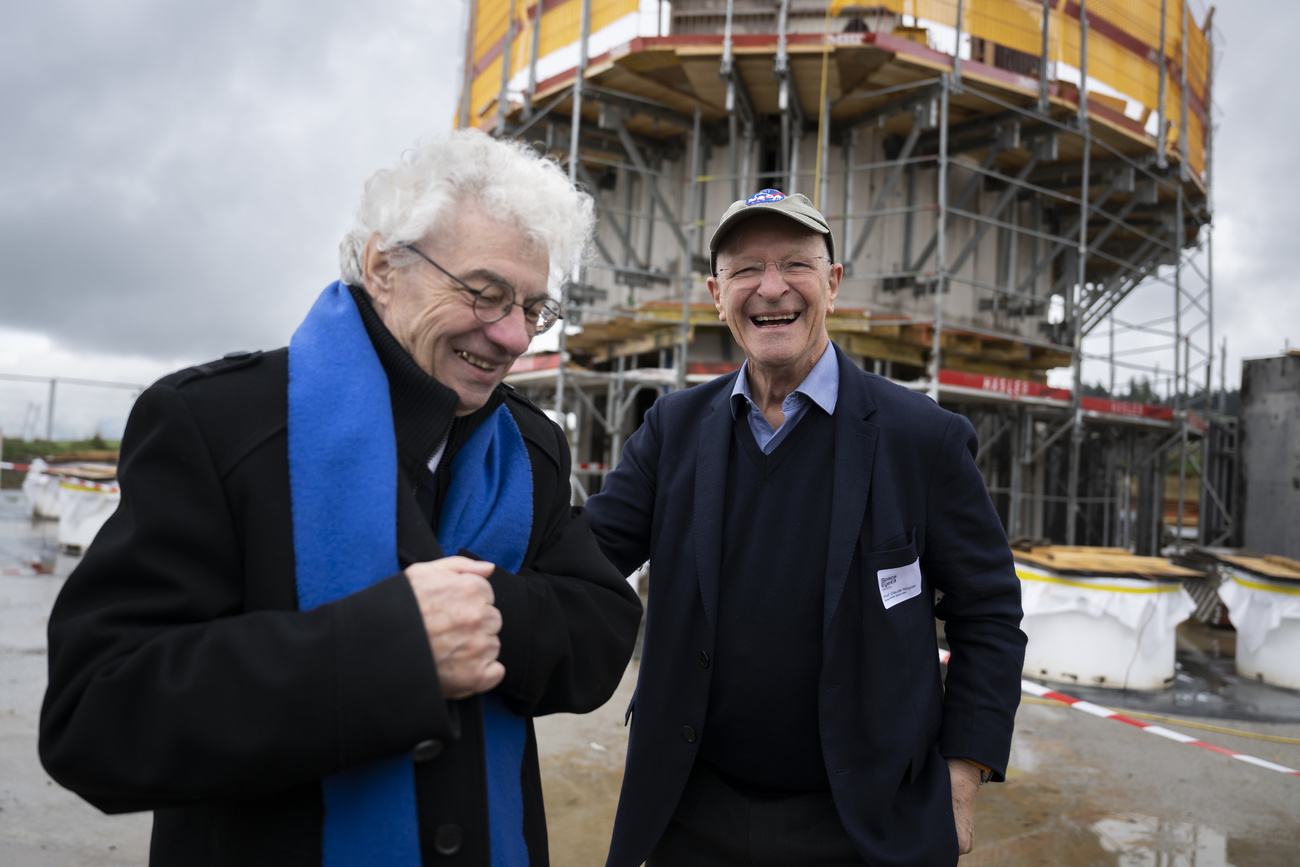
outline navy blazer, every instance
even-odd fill
[[[863,856],[871,865],[955,865],[958,855],[947,758],[969,758],[993,768],[995,779],[1002,779],[1008,758],[1024,652],[1019,585],[1007,540],[975,463],[976,435],[967,419],[938,407],[932,400],[860,369],[837,348],[840,390],[835,411],[834,477],[809,481],[829,486],[833,500],[824,594],[823,659],[819,682],[819,727],[828,778],[840,817]],[[626,769],[607,867],[639,866],[661,837],[676,807],[703,738],[712,671],[706,660],[714,653],[727,464],[733,425],[729,404],[735,374],[665,396],[652,406],[598,495],[587,501],[593,529],[605,553],[625,575],[651,560],[644,650],[638,685],[628,712],[632,719]],[[886,609],[877,575],[919,561],[923,592]],[[943,620],[952,655],[944,688],[937,652],[935,616]]]

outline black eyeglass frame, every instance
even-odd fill
[[[492,324],[505,318],[516,304],[524,311],[526,328],[530,322],[539,322],[536,327],[529,328],[530,336],[534,337],[547,331],[564,317],[559,302],[549,296],[538,299],[526,305],[518,304],[515,288],[505,281],[494,281],[480,289],[476,289],[444,268],[413,245],[402,245],[434,267],[472,295],[474,299],[472,309],[477,319],[485,324]],[[489,305],[483,296],[494,287],[503,287],[509,300],[498,308],[495,303]],[[542,314],[550,313],[553,318],[544,325],[540,325]],[[486,311],[498,312],[493,319]]]

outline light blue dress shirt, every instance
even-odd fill
[[[731,393],[732,419],[739,418],[742,408],[746,408],[749,425],[756,442],[765,454],[770,454],[789,434],[806,413],[811,404],[815,403],[828,414],[833,414],[838,395],[838,362],[835,350],[829,342],[821,357],[807,376],[783,401],[784,423],[774,430],[752,399],[747,376],[748,361],[743,363]]]

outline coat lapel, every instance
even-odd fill
[[[824,596],[824,632],[828,629],[844,589],[855,548],[861,534],[870,487],[878,428],[865,420],[875,409],[868,392],[866,375],[832,343],[839,361],[839,392],[834,416],[835,426],[833,495]]]
[[[726,479],[733,420],[729,407],[731,388],[728,384],[711,403],[700,424],[695,475],[693,532],[695,539],[696,566],[706,618],[711,628],[715,628],[721,564],[721,547]]]

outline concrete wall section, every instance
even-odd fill
[[[1244,546],[1262,553],[1300,558],[1300,352],[1284,356],[1243,361],[1239,417],[1240,423],[1241,496]]]

